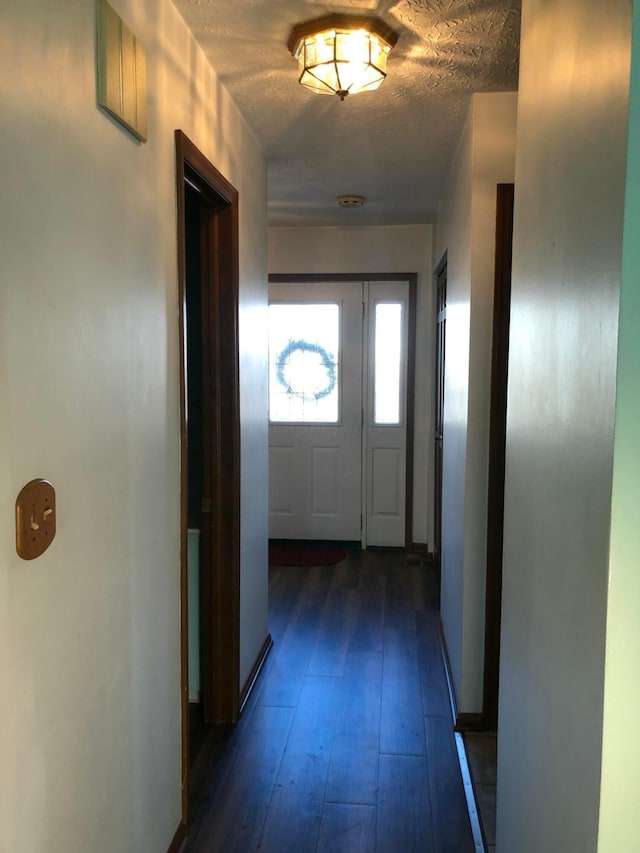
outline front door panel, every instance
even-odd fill
[[[366,484],[366,541],[369,546],[405,546],[407,397],[407,339],[409,288],[408,282],[381,282],[369,282],[368,295],[368,368],[367,375],[368,401],[366,409],[366,455],[367,461]]]
[[[270,481],[269,534],[271,538],[361,540],[361,473],[362,347],[362,285],[350,284],[278,284],[270,286]]]

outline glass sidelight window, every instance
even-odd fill
[[[374,425],[400,425],[401,399],[402,351],[402,327],[403,323],[402,312],[403,306],[401,302],[380,302],[375,305],[374,337]]]
[[[337,423],[339,419],[339,361],[340,339],[340,305],[336,303],[273,304],[269,304],[269,415],[271,423]]]

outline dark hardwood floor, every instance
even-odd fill
[[[456,752],[445,676],[438,641],[438,591],[435,573],[429,566],[409,565],[403,551],[351,551],[339,565],[312,569],[282,568],[270,570],[270,628],[275,646],[240,722],[226,739],[193,806],[187,852],[201,853],[262,851],[266,853],[312,853],[317,850],[350,853],[473,853],[474,847]]]

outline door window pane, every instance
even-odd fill
[[[374,333],[375,337],[374,364],[374,425],[396,425],[400,423],[400,385],[402,354],[402,303],[377,303],[375,307],[375,322]]]
[[[271,423],[337,423],[339,418],[338,392],[340,325],[340,308],[338,304],[284,304],[274,303],[269,306],[269,414]]]

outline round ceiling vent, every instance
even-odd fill
[[[338,197],[338,203],[341,207],[346,208],[357,208],[363,206],[365,200],[363,196],[355,195],[346,195]]]

